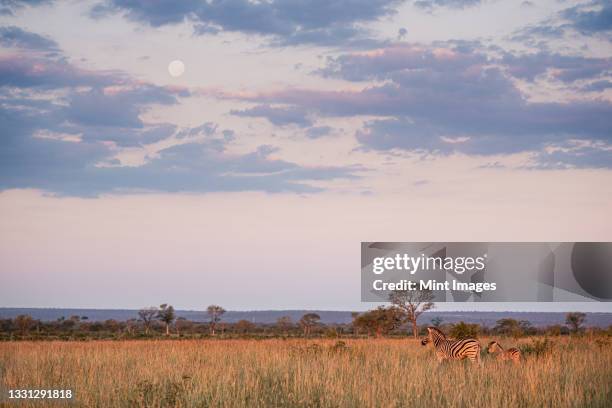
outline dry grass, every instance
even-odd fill
[[[346,347],[336,346],[333,340],[248,340],[81,342],[9,342],[0,344],[0,369],[3,375],[1,386],[8,388],[40,388],[73,389],[78,406],[120,407],[127,406],[192,406],[241,407],[306,406],[312,407],[399,406],[424,407],[609,407],[612,400],[612,348],[608,339],[554,339],[553,351],[529,356],[522,366],[500,364],[485,355],[483,368],[472,367],[469,363],[455,362],[438,367],[430,348],[421,347],[415,340],[346,340]],[[30,406],[42,406],[45,402],[33,401]],[[28,406],[22,402],[11,406]],[[484,346],[490,339],[481,339]]]

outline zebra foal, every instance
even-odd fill
[[[517,348],[511,348],[504,350],[500,344],[496,341],[491,341],[487,348],[488,353],[498,353],[497,358],[498,360],[507,361],[511,361],[516,364],[519,364],[521,361],[521,351]]]

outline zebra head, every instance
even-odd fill
[[[437,328],[433,327],[428,327],[427,329],[428,331],[427,342],[431,342],[437,347],[439,343],[447,339],[446,338],[446,337],[442,331]],[[428,344],[427,343],[423,344],[423,342],[421,343],[424,345]]]
[[[501,346],[498,342],[494,341],[491,341],[487,347],[487,352],[490,353],[494,353],[498,351],[499,350],[503,350]]]
[[[430,341],[429,337],[424,338],[421,342],[421,345],[424,346],[426,346]]]

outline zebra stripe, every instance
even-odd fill
[[[480,357],[481,347],[478,341],[474,339],[454,340],[449,340],[439,329],[432,327],[428,327],[428,337],[421,342],[423,346],[429,343],[433,343],[436,356],[439,363],[445,360],[459,360],[468,359],[473,363],[481,363]]]
[[[511,348],[504,350],[502,346],[497,341],[493,341],[488,344],[487,351],[490,353],[498,353],[497,358],[498,360],[507,361],[512,361],[516,364],[519,364],[521,360],[521,351],[517,348]]]

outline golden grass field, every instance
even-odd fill
[[[1,388],[43,388],[72,389],[76,394],[74,405],[92,407],[157,406],[269,407],[281,406],[298,407],[401,407],[612,407],[612,347],[609,338],[554,338],[552,351],[539,357],[531,356],[520,366],[498,362],[484,354],[482,368],[472,366],[467,362],[451,362],[438,367],[431,347],[423,347],[413,339],[381,339],[345,340],[346,347],[335,346],[336,340],[183,340],[60,342],[0,342]],[[57,402],[22,401],[4,403],[8,406],[58,406]],[[518,342],[502,339],[501,343],[508,347]],[[479,340],[484,347],[490,339],[484,338]],[[517,343],[529,343],[532,339],[522,339]]]

